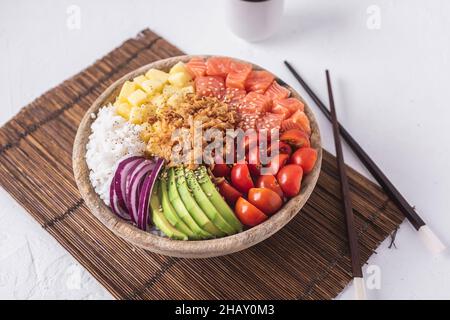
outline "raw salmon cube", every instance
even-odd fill
[[[196,94],[201,97],[205,96],[212,97],[217,97],[218,99],[222,99],[225,93],[225,89],[224,78],[217,76],[204,76],[200,77],[196,77],[195,82]]]
[[[206,65],[206,74],[210,76],[220,76],[225,78],[227,75],[229,71],[229,67],[231,59],[223,57],[211,57],[207,60]]]
[[[293,113],[297,111],[297,110],[304,111],[304,104],[299,100],[295,98],[285,98],[287,99],[282,99],[274,101],[274,106],[279,105],[288,109]]]
[[[282,121],[281,127],[283,131],[289,130],[292,129],[297,129],[301,130],[310,136],[311,132],[310,123],[308,118],[304,112],[299,110],[298,109],[291,117],[287,119]]]
[[[287,98],[290,94],[290,91],[286,88],[280,85],[277,81],[273,81],[273,82],[266,91],[265,94],[267,96],[273,100],[278,100]]]
[[[206,64],[203,58],[197,57],[193,57],[186,65],[186,67],[193,77],[194,78],[206,75]]]
[[[245,97],[241,106],[240,107],[242,112],[245,112],[249,113],[253,112],[260,113],[264,113],[268,111],[270,111],[272,102],[269,98],[262,94],[255,92],[249,92]]]
[[[247,94],[245,90],[234,88],[226,88],[225,94],[224,95],[223,102],[236,107],[242,103],[246,95]]]
[[[269,131],[269,132],[274,129],[280,129],[283,119],[283,115],[267,112],[264,117],[259,119],[258,120],[256,124],[257,129],[260,130],[265,129]]]
[[[248,91],[254,91],[260,93],[264,93],[274,80],[274,76],[270,73],[266,71],[260,71],[256,70],[258,71],[252,71],[247,78],[245,84],[245,89]]]

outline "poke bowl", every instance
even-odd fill
[[[73,148],[73,167],[75,179],[85,204],[98,219],[115,234],[137,246],[159,254],[188,258],[204,258],[230,254],[250,247],[266,239],[282,228],[298,213],[310,196],[318,180],[321,165],[322,153],[319,127],[312,111],[296,91],[268,71],[250,62],[222,56],[186,55],[153,62],[127,74],[107,88],[95,101],[84,116],[79,126]]]

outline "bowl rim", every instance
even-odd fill
[[[138,68],[126,74],[109,86],[94,102],[86,112],[81,121],[74,141],[72,161],[75,180],[81,195],[90,211],[108,228],[115,234],[137,246],[153,252],[174,257],[195,258],[204,258],[225,255],[246,249],[266,239],[281,229],[300,211],[310,196],[316,185],[320,173],[322,158],[322,152],[320,132],[316,118],[305,100],[291,87],[276,76],[276,80],[291,91],[291,96],[301,100],[305,105],[305,111],[310,121],[312,131],[311,138],[311,146],[319,152],[314,169],[303,179],[301,193],[284,204],[280,210],[264,222],[254,227],[236,234],[220,238],[204,240],[190,240],[186,241],[174,240],[156,235],[139,229],[132,224],[116,216],[104,203],[92,187],[89,177],[89,170],[85,159],[86,147],[91,131],[91,124],[95,120],[92,114],[96,114],[100,108],[113,101],[124,82],[144,73],[151,68],[155,68],[167,71],[172,66],[180,61],[186,62],[193,57],[201,57],[206,58],[217,55],[183,55],[156,61]],[[228,58],[252,64],[254,70],[267,70],[255,64],[232,57]]]

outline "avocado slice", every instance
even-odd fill
[[[211,180],[208,174],[207,170],[205,166],[200,166],[195,172],[197,180],[204,192],[209,198],[209,199],[216,209],[220,212],[223,217],[228,223],[231,226],[238,232],[242,231],[243,227],[233,211],[222,197]]]
[[[200,239],[200,237],[193,232],[184,222],[177,214],[175,210],[169,200],[168,194],[167,171],[166,171],[161,175],[160,182],[159,193],[159,197],[163,211],[165,217],[174,228],[187,235],[189,239]]]
[[[207,216],[200,207],[195,200],[190,191],[187,185],[186,179],[184,175],[184,170],[182,166],[175,168],[176,183],[177,189],[182,200],[186,208],[189,212],[194,220],[197,222],[200,227],[215,236],[220,237],[224,236],[226,234],[219,229],[218,229]]]
[[[220,213],[211,202],[198,183],[193,171],[185,168],[185,175],[188,186],[192,193],[197,203],[203,211],[213,223],[216,226],[222,231],[228,235],[236,233],[236,230],[227,223]]]
[[[177,187],[174,168],[170,168],[168,172],[169,172],[168,188],[168,194],[169,200],[178,215],[193,232],[195,234],[201,239],[212,238],[212,234],[202,229],[197,223],[191,216],[189,212],[185,206],[178,192]]]
[[[168,221],[163,214],[161,205],[158,197],[158,193],[160,186],[157,180],[153,188],[153,189],[150,201],[150,207],[152,214],[152,219],[155,226],[159,228],[162,232],[170,238],[178,240],[188,240],[188,236],[175,228]]]

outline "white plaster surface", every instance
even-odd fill
[[[289,60],[301,73],[315,91],[326,101],[325,67],[331,70],[339,116],[341,121],[410,201],[446,244],[450,244],[450,125],[450,67],[450,2],[445,0],[355,0],[337,1],[315,0],[287,0],[282,27],[276,36],[261,43],[247,43],[230,34],[224,22],[222,1],[148,0],[108,1],[104,0],[34,1],[0,1],[0,124],[4,123],[25,105],[44,92],[85,67],[142,29],[149,27],[186,52],[230,55],[252,61],[271,70],[303,93],[282,63],[283,59]],[[0,188],[0,299],[112,299],[111,295],[89,274],[4,191]],[[374,299],[450,299],[450,261],[448,251],[440,256],[431,256],[408,223],[403,223],[397,235],[397,249],[388,249],[385,241],[369,261],[371,270],[380,270],[379,289],[367,290],[368,297]],[[320,122],[325,149],[334,150],[330,125],[314,106]],[[81,10],[81,29],[67,28],[68,10],[72,4]],[[368,175],[346,146],[346,162]],[[378,9],[381,17],[380,29],[371,29],[367,26],[378,26],[371,18]],[[337,299],[353,298],[353,289],[348,287]],[[378,285],[371,277],[372,285]]]

